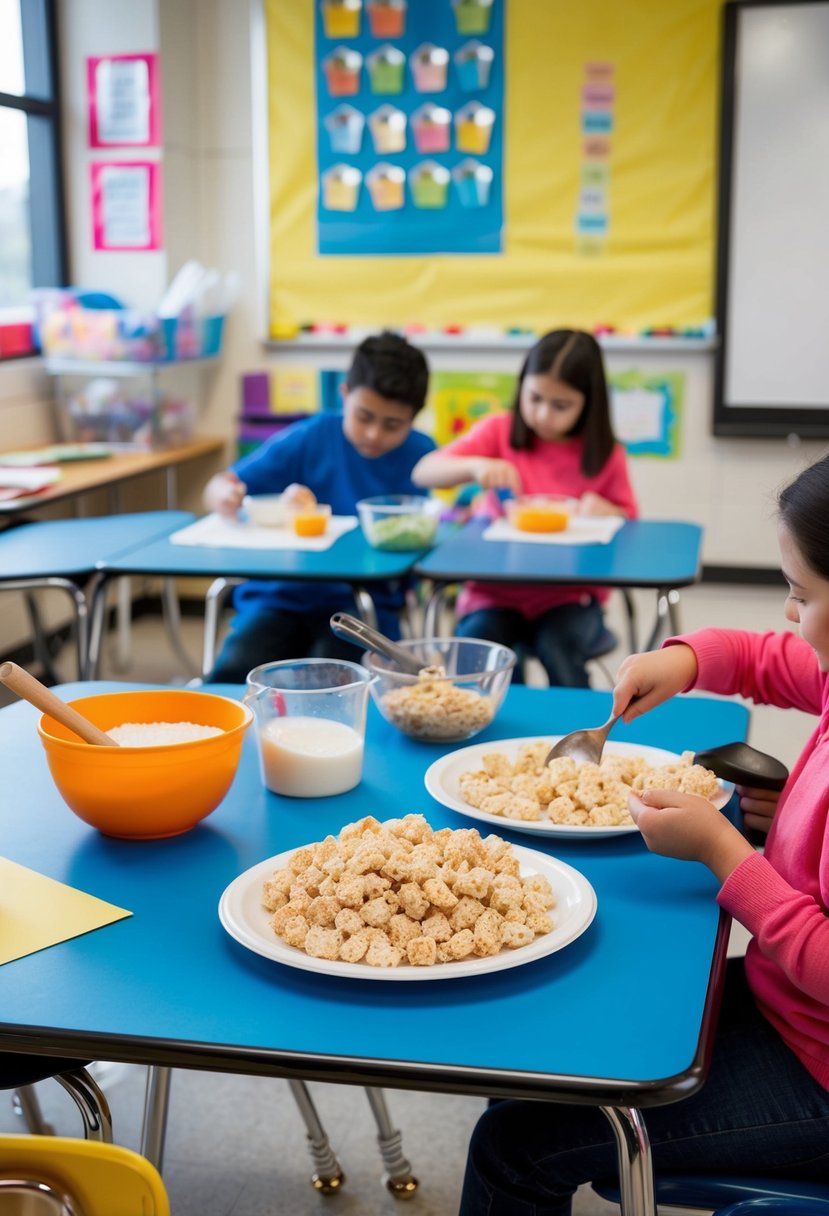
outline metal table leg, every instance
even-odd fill
[[[676,588],[660,587],[657,592],[656,618],[645,648],[652,651],[668,634],[668,628],[674,634],[681,632],[678,607],[679,603],[679,592]]]
[[[149,1066],[147,1072],[144,1113],[140,1151],[161,1173],[162,1169],[171,1082],[171,1071],[169,1067]]]
[[[601,1106],[602,1112],[610,1122],[616,1139],[619,1160],[620,1204],[622,1216],[656,1216],[651,1148],[642,1113],[637,1108]]]
[[[50,577],[27,578],[0,582],[0,590],[18,590],[27,594],[33,590],[54,588],[67,592],[73,603],[79,678],[83,679],[87,658],[87,640],[88,618],[87,602],[82,589],[69,579],[61,577],[49,576]],[[36,611],[33,626],[39,625],[39,618]]]

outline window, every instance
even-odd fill
[[[30,308],[30,293],[33,287],[64,284],[66,271],[60,167],[59,117],[54,0],[0,0],[0,113],[0,323],[22,319]]]

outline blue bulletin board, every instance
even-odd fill
[[[317,254],[322,255],[501,254],[503,231],[504,25],[506,0],[434,0],[430,3],[355,5],[315,0],[315,65],[317,184]]]

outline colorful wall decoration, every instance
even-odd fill
[[[452,0],[409,0],[403,35],[370,33],[374,10],[393,23],[401,6],[390,3],[331,4],[331,12],[344,22],[358,9],[360,35],[324,34],[322,0],[298,4],[265,0],[268,39],[271,196],[271,332],[276,336],[294,333],[305,324],[332,322],[355,328],[418,324],[430,329],[526,328],[540,333],[560,325],[611,327],[623,333],[667,326],[683,329],[705,323],[713,314],[713,289],[717,83],[721,0],[638,0],[622,18],[619,0],[548,0],[493,0],[490,31],[464,37],[493,47],[492,73],[503,70],[502,99],[492,106],[492,93],[469,94],[497,111],[491,138],[502,141],[489,190],[504,205],[499,252],[444,252],[394,241],[407,210],[414,215],[408,173],[417,159],[433,160],[451,170],[456,151],[415,153],[411,125],[416,101],[455,113],[459,86],[455,59],[427,65],[436,72],[446,69],[454,100],[444,107],[440,93],[416,94],[408,56],[424,42],[449,49],[449,25],[414,25],[442,9],[446,22],[454,20]],[[360,54],[360,92],[329,97],[321,91],[327,46]],[[391,49],[381,64],[385,87],[402,80],[403,93],[371,93],[368,57],[385,45]],[[350,167],[330,184],[334,206],[323,213],[320,174],[337,162]],[[457,185],[436,174],[427,185],[435,198],[447,187],[449,206],[458,212]],[[360,132],[360,160],[332,150],[331,137],[355,140]],[[402,169],[371,180],[382,206],[374,208],[367,177],[378,161]],[[345,225],[371,215],[372,231],[350,232]],[[432,114],[431,138],[441,139],[445,116]],[[375,151],[375,135],[394,149],[406,138],[405,151]],[[437,225],[442,211],[422,209],[428,225]],[[354,73],[354,62],[344,56],[336,69]],[[356,190],[357,211],[343,210]],[[493,39],[501,13],[503,41]],[[470,208],[463,222],[483,218]],[[406,129],[390,111],[402,111]]]
[[[316,0],[314,39],[317,163],[317,248],[319,255],[397,255],[439,253],[499,253],[502,249],[503,183],[504,10],[509,0],[442,0],[427,4],[385,0]]]

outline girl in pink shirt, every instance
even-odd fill
[[[702,1090],[678,1104],[648,1109],[645,1117],[656,1173],[744,1175],[810,1182],[829,1178],[829,527],[829,456],[801,473],[779,498],[779,541],[784,576],[790,587],[784,615],[800,632],[757,634],[712,628],[666,642],[661,651],[631,656],[621,665],[612,708],[629,721],[690,687],[747,697],[760,704],[798,708],[820,718],[774,810],[751,793],[741,799],[745,825],[769,830],[763,854],[757,853],[733,824],[702,797],[652,789],[631,800],[631,811],[651,851],[707,865],[721,884],[717,901],[753,934],[745,958],[730,961],[710,1073]],[[580,1183],[614,1177],[616,1148],[609,1124],[597,1109],[552,1104],[503,1102],[491,1107],[473,1132],[461,1205],[461,1216],[568,1216],[573,1192]]]
[[[514,494],[551,493],[578,499],[580,513],[588,515],[619,515],[634,519],[638,511],[629,479],[624,449],[615,441],[611,424],[607,385],[600,348],[591,334],[560,329],[543,336],[529,352],[522,367],[511,412],[488,415],[458,439],[421,459],[412,473],[415,484],[438,489],[476,482],[483,490],[508,490]],[[602,606],[609,592],[603,588],[468,582],[459,597],[457,635],[485,638],[535,653],[553,685],[588,687],[586,664],[604,627]],[[513,677],[520,681],[520,664]]]

